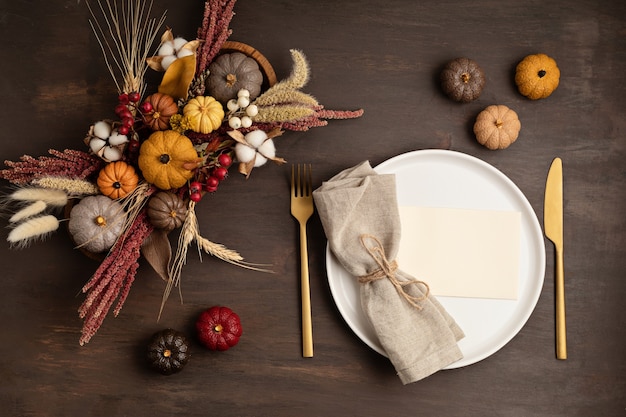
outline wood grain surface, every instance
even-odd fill
[[[569,359],[557,361],[554,349],[554,250],[547,240],[545,285],[533,314],[518,336],[491,357],[465,368],[444,371],[403,387],[388,360],[366,347],[342,320],[330,293],[325,270],[325,237],[317,215],[308,223],[315,357],[302,359],[300,340],[298,227],[289,214],[288,167],[271,165],[254,170],[248,181],[234,171],[216,194],[202,200],[198,212],[203,235],[238,251],[250,262],[271,264],[274,274],[245,270],[206,256],[202,262],[191,252],[182,276],[183,305],[172,296],[159,323],[156,319],[165,284],[144,262],[120,316],[108,317],[89,345],[79,347],[81,288],[98,266],[75,249],[63,230],[26,250],[9,249],[7,241],[0,245],[1,278],[0,303],[0,413],[4,416],[340,416],[579,416],[626,416],[626,143],[626,2],[615,0],[545,0],[332,1],[242,0],[236,4],[231,39],[252,45],[270,60],[280,80],[290,73],[292,48],[303,50],[311,65],[312,77],[305,89],[330,109],[366,109],[361,119],[340,121],[302,133],[288,132],[276,140],[279,155],[294,163],[313,163],[315,186],[341,170],[367,159],[374,165],[409,150],[445,148],[473,155],[497,167],[518,185],[542,220],[544,184],[550,162],[557,156],[563,158],[565,203],[565,266]],[[17,160],[22,154],[45,155],[48,149],[80,148],[89,124],[111,115],[118,96],[88,22],[89,10],[81,0],[0,1],[1,160]],[[169,326],[193,335],[193,323],[198,312],[215,304],[228,305],[240,315],[245,333],[237,346],[224,354],[205,351],[194,341],[192,359],[183,372],[166,378],[147,369],[143,361],[145,343],[153,332]],[[519,140],[506,150],[490,151],[477,144],[470,129],[477,114],[489,104],[505,104],[518,112],[522,125]],[[541,51],[555,58],[561,70],[561,85],[546,100],[532,101],[519,95],[513,81],[514,67],[525,55]],[[439,71],[450,58],[468,56],[480,63],[488,79],[482,97],[469,104],[453,103],[442,94],[437,82]],[[154,16],[167,9],[167,24],[178,35],[193,39],[202,18],[203,2],[187,0],[154,1]]]

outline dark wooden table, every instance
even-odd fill
[[[438,372],[422,381],[403,387],[389,362],[360,341],[342,319],[331,296],[325,270],[325,237],[317,215],[309,222],[309,231],[315,358],[303,359],[300,353],[298,227],[289,214],[288,168],[271,165],[254,171],[248,182],[234,172],[218,192],[200,203],[199,214],[203,235],[239,251],[248,261],[272,264],[274,275],[250,271],[207,257],[201,262],[191,253],[183,274],[184,305],[172,298],[160,323],[156,321],[164,284],[144,263],[120,316],[109,317],[89,345],[78,346],[81,324],[76,311],[84,297],[78,291],[98,266],[75,249],[64,231],[25,250],[10,250],[7,243],[0,246],[1,273],[0,414],[8,416],[325,416],[626,416],[626,187],[626,120],[624,116],[626,89],[626,4],[622,1],[422,1],[290,1],[262,0],[237,3],[231,39],[255,45],[272,63],[280,79],[287,76],[291,67],[290,48],[303,49],[311,64],[312,78],[305,89],[330,109],[366,109],[362,119],[331,122],[329,126],[302,133],[289,132],[277,140],[279,155],[291,162],[312,162],[316,186],[336,173],[365,159],[374,165],[406,151],[435,148],[449,149],[473,155],[497,167],[518,185],[542,220],[545,177],[550,163],[556,155],[563,159],[565,174],[565,258],[569,359],[558,362],[554,352],[554,250],[546,240],[546,279],[536,309],[520,333],[499,352],[469,367]],[[24,154],[45,155],[48,149],[81,148],[87,126],[111,113],[117,94],[88,23],[89,14],[84,1],[3,1],[0,5],[0,88],[2,95],[0,158],[14,160]],[[240,314],[245,332],[237,348],[218,354],[206,352],[194,341],[194,357],[182,373],[165,378],[145,368],[142,358],[147,337],[167,326],[191,333],[196,313],[214,304],[228,305]],[[512,80],[515,66],[525,55],[539,51],[555,57],[562,72],[560,87],[548,100],[532,101],[519,95]],[[477,144],[470,129],[477,113],[489,104],[505,104],[517,111],[522,122],[521,138],[507,150],[490,151]],[[486,72],[487,86],[478,101],[460,105],[443,96],[436,81],[443,63],[460,55],[476,59]],[[179,35],[193,39],[202,16],[202,1],[155,1],[155,16],[167,9],[167,24]]]

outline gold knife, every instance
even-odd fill
[[[557,359],[567,360],[565,307],[564,286],[563,249],[563,193],[562,170],[562,162],[560,158],[555,158],[552,163],[547,177],[545,193],[544,214],[544,225],[546,237],[554,243],[556,255],[555,285],[556,339],[556,353]]]

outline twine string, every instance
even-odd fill
[[[380,268],[369,274],[358,277],[358,282],[362,284],[368,283],[386,278],[390,281],[400,295],[415,308],[419,310],[423,308],[419,303],[428,297],[430,291],[428,284],[420,280],[414,278],[409,280],[403,281],[398,280],[396,273],[398,267],[397,260],[389,261],[386,256],[384,249],[381,243],[375,236],[367,234],[362,234],[360,238],[361,243],[366,250],[375,261]],[[423,296],[414,296],[406,292],[405,287],[411,285],[421,285],[426,288]],[[367,241],[368,239],[374,242],[374,245],[368,245]]]

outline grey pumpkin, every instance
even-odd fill
[[[476,62],[468,58],[457,58],[448,62],[444,67],[440,75],[440,80],[442,89],[447,96],[453,100],[460,102],[470,102],[478,98],[481,94],[486,81],[483,70]]]
[[[181,227],[187,216],[187,208],[183,200],[173,193],[162,191],[153,195],[150,199],[148,203],[147,213],[152,224],[157,228],[168,232],[176,228]]]
[[[224,104],[229,100],[237,97],[237,94],[240,89],[245,89],[249,91],[251,101],[260,94],[263,81],[263,75],[256,61],[239,52],[221,54],[217,59],[213,61],[209,67],[210,73],[206,81],[206,88],[211,96]]]

